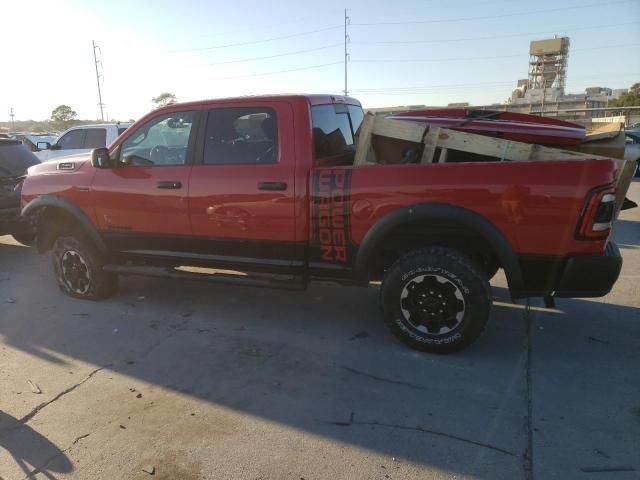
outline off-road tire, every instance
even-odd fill
[[[113,295],[117,288],[117,274],[106,272],[102,269],[105,263],[105,257],[88,238],[81,234],[75,234],[71,236],[63,236],[56,239],[52,252],[54,272],[59,288],[67,295],[77,298],[92,300],[100,300],[105,299]],[[86,279],[78,281],[78,277],[86,274]]]
[[[385,322],[392,333],[404,343],[417,350],[434,353],[447,353],[459,350],[473,343],[482,333],[487,323],[491,304],[491,291],[487,276],[482,267],[463,254],[453,249],[433,246],[409,252],[396,261],[386,273],[381,290],[381,301]]]

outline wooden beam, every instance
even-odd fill
[[[417,143],[422,143],[426,132],[429,128],[430,125],[413,122],[393,120],[382,117],[376,117],[373,133],[375,135],[394,138]]]
[[[615,217],[617,218],[635,173],[637,168],[637,163],[632,160],[617,160],[618,165],[615,188],[616,186],[616,212]]]
[[[424,148],[421,160],[421,164],[431,163],[438,160],[434,158],[436,149],[438,145],[438,140],[440,133],[441,129],[436,127],[430,129],[424,138]]]
[[[441,128],[437,143],[439,147],[494,157],[503,160],[521,161],[526,160],[533,160],[576,159],[581,160],[594,157],[575,152],[551,148],[533,144],[511,141]]]
[[[446,163],[447,159],[448,149],[446,148],[441,148],[440,155],[438,161],[438,163]]]
[[[359,128],[359,132],[356,147],[355,159],[354,160],[354,165],[364,165],[370,162],[375,162],[375,153],[373,152],[371,142],[374,129],[376,122],[376,116],[368,112]]]

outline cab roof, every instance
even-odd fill
[[[160,108],[155,111],[160,111],[165,109],[175,111],[176,107],[193,107],[205,105],[213,105],[223,103],[253,103],[263,101],[284,100],[295,101],[306,100],[310,105],[337,104],[345,104],[361,106],[360,102],[356,99],[348,96],[327,94],[271,94],[267,95],[253,95],[233,97],[210,99],[172,104]]]

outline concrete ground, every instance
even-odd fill
[[[516,306],[508,301],[503,278],[494,282],[494,307],[486,334],[468,350],[449,356],[424,355],[404,347],[388,334],[379,316],[377,290],[318,285],[300,293],[139,278],[123,278],[117,297],[98,303],[75,300],[62,295],[54,284],[49,259],[4,237],[0,240],[0,473],[2,479],[296,479],[640,479],[640,209],[623,212],[615,233],[625,260],[622,275],[613,292],[603,299],[559,300],[557,310],[544,309],[538,300]],[[635,182],[628,196],[640,201],[640,183]]]

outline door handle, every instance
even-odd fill
[[[157,182],[157,188],[162,189],[179,189],[182,187],[182,183],[179,181],[161,181]]]
[[[287,189],[287,183],[285,182],[259,182],[258,185],[258,190],[277,191],[283,191]]]

